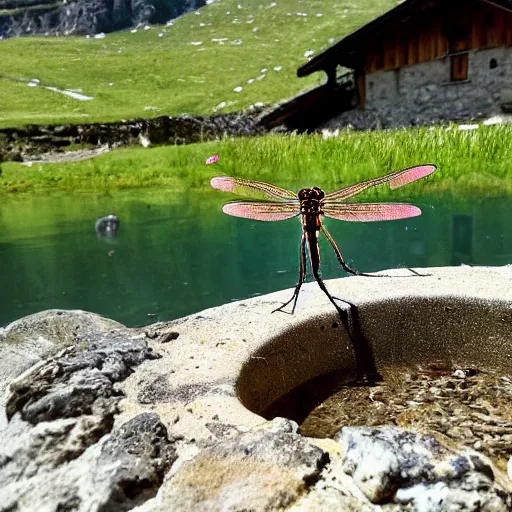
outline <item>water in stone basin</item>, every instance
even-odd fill
[[[476,450],[490,457],[499,468],[506,471],[509,458],[512,453],[512,377],[502,372],[488,368],[456,368],[436,361],[427,366],[413,368],[397,367],[379,368],[384,380],[374,387],[344,387],[315,408],[300,426],[301,433],[307,436],[320,438],[333,436],[342,426],[355,425],[365,425],[372,426],[390,424],[436,434],[446,441]]]

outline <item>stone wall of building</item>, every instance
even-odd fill
[[[512,110],[512,48],[503,47],[469,52],[468,63],[468,80],[450,82],[450,57],[389,71],[380,71],[366,76],[366,101],[364,110],[354,110],[345,112],[328,122],[329,127],[351,124],[357,128],[389,127],[428,124],[443,121],[454,121],[485,118]]]

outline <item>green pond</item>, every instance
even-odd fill
[[[131,326],[178,318],[211,307],[293,286],[297,281],[300,222],[296,219],[271,223],[228,217],[219,210],[228,196],[215,191],[179,193],[146,191],[101,195],[54,194],[47,196],[18,197],[2,200],[0,207],[0,325],[32,313],[51,308],[77,308],[95,312]],[[464,200],[436,196],[415,199],[414,203],[423,209],[422,217],[391,222],[351,223],[327,219],[326,224],[349,264],[362,271],[374,271],[394,267],[418,267],[468,264],[485,265],[504,265],[512,262],[512,231],[509,226],[512,198],[475,198]],[[120,232],[115,238],[101,238],[95,234],[95,219],[114,212],[121,220]],[[326,241],[321,245],[323,278],[327,279],[345,276]]]

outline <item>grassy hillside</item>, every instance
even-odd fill
[[[153,26],[150,30],[126,31],[108,35],[102,39],[78,37],[8,39],[0,42],[2,65],[0,72],[0,127],[17,126],[28,123],[54,123],[97,121],[110,121],[141,116],[147,117],[165,114],[174,115],[184,113],[209,115],[217,110],[221,112],[241,110],[257,102],[271,104],[294,95],[321,81],[321,74],[301,79],[296,78],[296,69],[306,61],[305,52],[311,50],[317,53],[328,46],[333,38],[338,39],[393,6],[393,0],[358,0],[357,4],[346,0],[216,0],[200,10],[177,19],[172,26]],[[43,88],[45,86],[75,90],[95,99],[84,102]],[[40,86],[28,88],[27,84],[33,78],[40,80]],[[243,88],[241,92],[234,91],[238,86]]]

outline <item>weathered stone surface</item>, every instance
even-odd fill
[[[95,334],[75,339],[75,344],[64,349],[56,356],[41,364],[36,366],[10,382],[5,407],[8,419],[19,412],[23,420],[34,424],[44,421],[49,421],[60,418],[76,417],[85,414],[96,414],[107,415],[115,412],[120,395],[114,384],[123,380],[133,371],[133,367],[148,359],[157,357],[142,339],[129,339],[125,332],[115,332],[108,334]]]
[[[262,510],[277,510],[288,507],[319,478],[322,469],[328,461],[328,456],[325,451],[313,445],[296,433],[297,425],[290,421],[279,419],[263,428],[214,444],[203,449],[190,461],[184,461],[176,472],[166,482],[153,502],[145,505],[147,510],[162,511],[172,510],[181,511],[204,510],[212,511]]]
[[[328,511],[359,512],[366,512],[377,511],[378,509],[370,504],[365,503],[352,495],[345,489],[333,486],[331,481],[331,486],[328,485],[310,490],[309,494],[301,499],[287,510],[291,512],[305,512]]]
[[[176,456],[173,442],[168,439],[166,429],[155,414],[145,413],[134,418],[98,442],[97,431],[91,436],[91,425],[99,426],[96,418],[71,419],[40,423],[29,432],[21,436],[5,437],[0,453],[0,511],[19,510],[23,511],[42,510],[52,511],[73,510],[86,512],[101,511],[122,511],[129,510],[154,496]]]
[[[166,427],[160,422],[156,414],[144,413],[124,424],[119,430],[115,431],[103,445],[98,462],[98,466],[107,468],[114,463],[116,469],[109,474],[111,491],[108,501],[103,505],[102,510],[129,510],[139,503],[153,496],[176,458],[176,451],[173,445],[168,439]]]
[[[27,0],[23,1],[1,0],[0,7],[4,12],[0,17],[0,36],[7,37],[15,37],[31,35],[81,35],[117,31],[143,23],[157,23],[162,24],[186,12],[200,8],[206,4],[206,0],[172,0],[165,2],[157,0],[76,0],[68,2],[64,1]]]
[[[507,511],[512,504],[507,493],[495,485],[494,473],[490,462],[476,452],[468,451],[461,453],[447,447],[434,437],[390,426],[382,427],[345,427],[334,437],[341,445],[343,468],[352,478],[370,501],[378,504],[394,502],[406,505],[411,503],[414,508],[425,512],[466,510],[471,511]]]
[[[176,457],[173,442],[168,439],[166,428],[155,414],[145,413],[136,416],[113,430],[114,418],[123,395],[117,387],[143,361],[157,357],[141,335],[118,324],[84,312],[68,312],[52,311],[24,319],[4,328],[5,342],[24,350],[39,337],[51,347],[60,344],[68,345],[57,353],[48,349],[52,356],[36,364],[9,383],[5,406],[5,412],[10,421],[3,431],[0,449],[0,510],[129,510],[155,494],[165,474]]]
[[[10,437],[14,429],[10,426],[6,437],[13,442],[5,443],[0,454],[0,473],[3,485],[14,485],[22,479],[35,477],[37,474],[51,471],[66,463],[78,458],[88,447],[96,442],[104,435],[109,433],[112,427],[113,421],[112,415],[104,417],[84,415],[78,418],[63,419],[50,422],[42,422],[31,429],[27,429],[20,435]]]
[[[307,285],[309,304],[294,315],[271,316],[270,311],[289,296],[289,290],[208,310],[186,318],[136,329],[111,329],[71,338],[69,345],[10,382],[7,404],[10,420],[1,437],[0,452],[0,502],[0,510],[152,511],[239,510],[267,511],[285,507],[293,511],[427,511],[476,510],[502,511],[509,506],[510,482],[483,457],[432,441],[422,444],[423,436],[402,431],[386,438],[388,454],[375,440],[374,429],[356,430],[375,443],[365,449],[347,439],[311,439],[298,434],[295,422],[278,418],[266,423],[262,417],[279,398],[287,395],[290,414],[296,414],[312,389],[302,386],[318,376],[338,371],[338,380],[352,371],[352,352],[331,305],[313,285]],[[331,292],[359,305],[364,331],[372,342],[377,363],[405,364],[444,358],[443,348],[450,347],[445,359],[465,364],[481,361],[506,366],[510,345],[511,267],[488,269],[459,268],[429,269],[427,277],[412,278],[406,270],[385,271],[396,276],[383,282],[360,277],[325,282]],[[290,397],[289,390],[302,389],[297,406]],[[282,402],[275,414],[286,410]],[[379,473],[372,480],[370,469]],[[172,342],[164,342],[172,332]]]
[[[12,379],[45,357],[55,353],[63,347],[95,334],[126,329],[123,325],[95,314],[81,311],[48,310],[25,317],[10,324],[4,328],[0,328],[0,405],[3,403],[5,385]],[[5,422],[3,412],[0,407],[0,432]]]
[[[510,81],[512,77],[512,51],[509,47],[482,49],[468,54],[468,63],[469,69],[468,80],[458,81],[450,81],[450,58],[440,59],[404,67],[396,70],[380,71],[366,75],[365,109],[354,109],[341,113],[324,124],[321,128],[333,128],[351,125],[358,129],[371,129],[421,125],[467,120],[481,120],[498,115],[506,122],[511,122],[510,116],[501,116],[505,113],[510,113]],[[489,65],[492,59],[498,65],[491,69]]]
[[[95,314],[77,310],[48,310],[25,317],[13,322],[4,328],[0,328],[0,384],[6,380],[18,375],[24,370],[54,350],[72,343],[77,339],[95,333],[113,330],[126,329],[123,325]]]
[[[188,403],[197,398],[208,395],[235,396],[232,385],[229,381],[223,380],[215,381],[210,383],[192,384],[185,384],[178,386],[174,386],[167,375],[160,375],[141,390],[138,398],[140,403],[144,404],[161,403],[171,403],[175,402]]]

